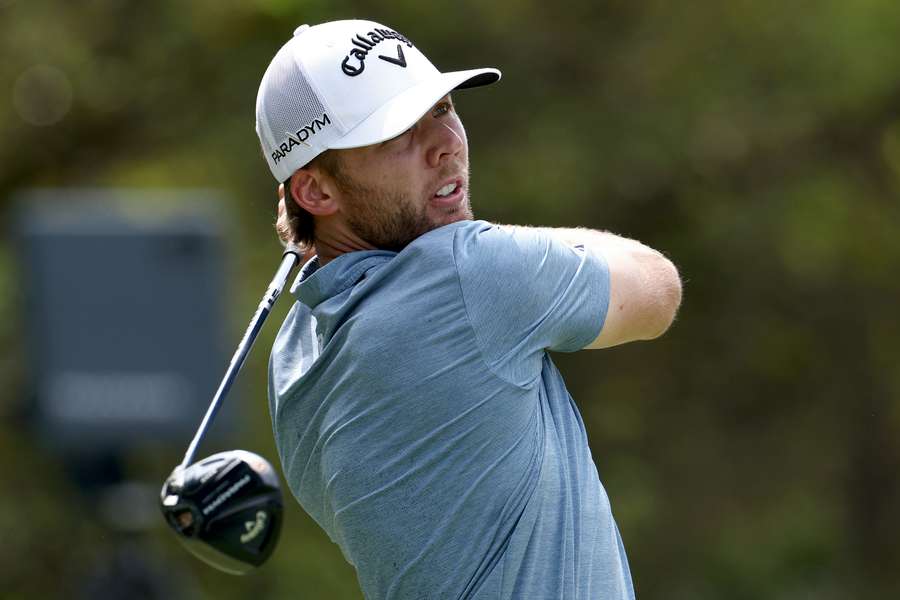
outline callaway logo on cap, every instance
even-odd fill
[[[392,29],[371,21],[347,20],[326,23],[311,27],[304,25],[295,30],[294,35],[275,55],[261,81],[256,104],[256,130],[272,175],[281,183],[324,150],[360,147],[378,143],[399,135],[411,126],[439,100],[453,90],[490,84],[500,79],[500,71],[490,68],[440,73],[409,39]]]

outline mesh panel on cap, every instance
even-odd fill
[[[265,124],[271,135],[271,141],[277,147],[287,136],[308,125],[315,119],[321,119],[325,109],[322,103],[305,78],[289,52],[283,52],[270,66],[267,84],[263,102],[261,120],[265,120]]]

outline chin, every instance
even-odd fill
[[[469,220],[473,218],[473,213],[467,201],[455,207],[451,208],[440,209],[434,213],[435,215],[433,221],[441,226],[463,220]]]

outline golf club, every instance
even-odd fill
[[[290,274],[302,256],[301,249],[289,244],[283,253],[282,260],[237,349],[201,423],[180,464],[175,468],[162,487],[160,499],[162,512],[168,524],[191,553],[216,568],[231,574],[245,574],[264,563],[274,550],[277,543],[282,520],[283,500],[278,476],[270,463],[260,456],[243,450],[221,452],[192,464],[196,451],[222,404]]]

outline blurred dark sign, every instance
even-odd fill
[[[219,216],[225,203],[210,192],[165,192],[42,190],[20,196],[19,239],[25,290],[30,377],[35,401],[35,425],[52,445],[68,449],[105,450],[155,440],[175,440],[186,445],[200,421],[228,361],[221,333],[225,329],[224,306],[223,225]],[[227,410],[215,429],[228,428]]]

